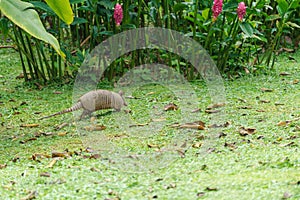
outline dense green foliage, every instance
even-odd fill
[[[30,1],[38,12],[44,25],[49,32],[56,36],[63,51],[66,55],[66,60],[62,60],[53,50],[42,43],[27,36],[15,27],[12,29],[17,47],[21,52],[24,74],[29,70],[32,79],[54,80],[60,77],[75,75],[84,59],[86,54],[107,38],[117,33],[131,29],[150,26],[166,28],[176,30],[200,43],[208,52],[215,61],[220,71],[235,74],[245,71],[252,71],[259,67],[268,69],[273,66],[278,50],[282,47],[297,48],[299,41],[299,28],[300,14],[299,0],[279,0],[275,1],[263,0],[251,0],[245,1],[246,13],[242,20],[238,18],[237,9],[239,1],[235,0],[224,0],[223,9],[219,16],[214,19],[212,9],[213,1],[171,1],[167,0],[161,1],[154,0],[148,1],[119,1],[123,8],[123,20],[120,26],[116,26],[113,18],[115,2],[107,0],[70,0],[71,6],[75,15],[73,23],[69,26],[60,20],[46,3],[39,1]],[[161,50],[136,50],[117,59],[103,76],[111,80],[127,71],[131,67],[146,63],[161,62],[178,69],[190,79],[197,77],[191,71],[191,66],[178,56]],[[1,22],[1,34],[10,33],[11,23],[2,17]],[[179,66],[173,63],[186,63]]]

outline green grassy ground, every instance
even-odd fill
[[[126,109],[132,113],[116,112],[106,113],[100,111],[93,121],[75,122],[71,113],[39,121],[39,117],[50,114],[72,106],[72,85],[48,86],[39,91],[33,86],[24,85],[23,80],[14,78],[22,72],[17,53],[8,49],[0,49],[0,108],[1,112],[0,139],[0,199],[30,199],[34,197],[40,199],[211,199],[300,199],[300,154],[299,150],[300,124],[300,99],[300,83],[296,84],[300,77],[300,64],[287,58],[291,56],[300,61],[300,52],[290,55],[281,55],[273,71],[259,75],[248,75],[233,81],[225,80],[227,105],[219,109],[225,114],[219,121],[220,125],[228,123],[226,127],[208,128],[217,114],[208,114],[204,112],[210,104],[210,99],[204,82],[193,82],[190,86],[196,93],[196,100],[189,104],[182,99],[177,97],[169,90],[161,86],[151,85],[132,91],[132,95],[141,99],[126,99],[129,105]],[[207,124],[205,130],[181,129],[170,127],[175,123],[191,122],[199,119]],[[97,125],[105,125],[106,129],[102,131],[86,131],[81,128],[92,124]],[[180,108],[176,111],[164,112],[164,106],[171,102],[176,103]],[[239,133],[240,127],[255,128],[255,133],[243,136]],[[51,158],[52,151],[65,152],[67,149],[69,154],[58,158]],[[55,126],[68,122],[66,127],[56,131]],[[193,108],[200,108],[200,112],[190,113]],[[26,127],[26,124],[36,124],[36,127]],[[262,88],[272,89],[270,92],[262,91]],[[289,72],[287,76],[280,75],[281,72]],[[90,152],[98,148],[102,150],[99,152]],[[88,145],[93,150],[84,150]],[[189,106],[188,112],[183,111]],[[139,127],[128,126],[135,124]]]

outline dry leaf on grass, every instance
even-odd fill
[[[299,118],[297,118],[290,120],[281,121],[277,123],[277,126],[286,126],[290,124],[292,122],[300,120],[300,116]]]
[[[217,103],[212,105],[211,105],[207,107],[207,110],[210,110],[216,108],[222,107],[226,105],[225,103]]]
[[[60,132],[56,134],[59,136],[63,136],[67,135],[67,132]]]
[[[68,126],[68,123],[63,123],[55,127],[55,130],[59,130],[66,126]]]
[[[33,141],[38,139],[35,137],[33,138],[28,138],[30,139],[20,141],[21,144],[24,144],[30,141]]]
[[[173,110],[174,111],[178,110],[178,106],[177,105],[173,103],[169,103],[168,105],[164,106],[164,111],[168,111]]]
[[[38,194],[37,191],[31,191],[28,195],[20,199],[23,200],[31,200],[36,198]]]
[[[176,128],[187,128],[200,130],[204,130],[205,128],[205,123],[201,121],[196,121],[194,122],[182,124],[181,125],[177,123],[172,125],[171,126],[171,127]]]
[[[52,175],[48,172],[43,172],[39,174],[41,175],[39,176],[44,177],[50,177]]]
[[[136,127],[145,126],[149,124],[147,123],[143,123],[145,124],[135,124],[129,125],[130,129],[132,127]]]
[[[88,126],[84,127],[84,130],[89,131],[101,131],[106,129],[106,126],[102,125],[94,125],[92,126]]]
[[[291,75],[290,73],[286,72],[282,72],[278,75],[282,76],[286,76]]]
[[[7,164],[0,164],[0,169],[3,169],[7,167]]]
[[[207,109],[209,110],[205,110],[206,113],[211,114],[220,112],[220,110],[213,110]]]
[[[53,151],[52,154],[52,158],[60,157],[61,158],[65,158],[70,157],[69,153],[67,152],[61,152]]]
[[[24,124],[20,125],[20,127],[24,127],[28,128],[37,127],[40,125],[38,124]]]
[[[57,161],[57,159],[52,159],[48,164],[46,167],[47,168],[52,168],[54,166]]]
[[[240,135],[243,136],[252,135],[256,133],[256,129],[254,128],[250,128],[240,127],[239,132]]]
[[[270,103],[270,100],[261,100],[258,102],[263,103]]]
[[[273,92],[273,89],[265,88],[261,88],[261,91],[264,92]]]

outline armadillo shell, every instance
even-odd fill
[[[113,109],[120,110],[121,108],[124,104],[123,98],[117,93],[111,91],[105,90],[94,90],[96,91],[91,91],[87,93],[80,97],[79,101],[82,103],[82,107],[86,110],[88,110],[92,112],[97,110],[115,108]]]

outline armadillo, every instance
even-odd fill
[[[123,92],[121,91],[118,93],[106,90],[96,90],[88,92],[87,93],[81,96],[76,104],[69,108],[51,115],[40,118],[41,119],[49,118],[55,116],[71,112],[78,110],[82,108],[83,110],[82,115],[81,113],[80,119],[84,118],[86,115],[90,115],[93,112],[98,110],[114,108],[116,111],[120,111],[122,107],[123,106],[127,106],[123,96]]]

